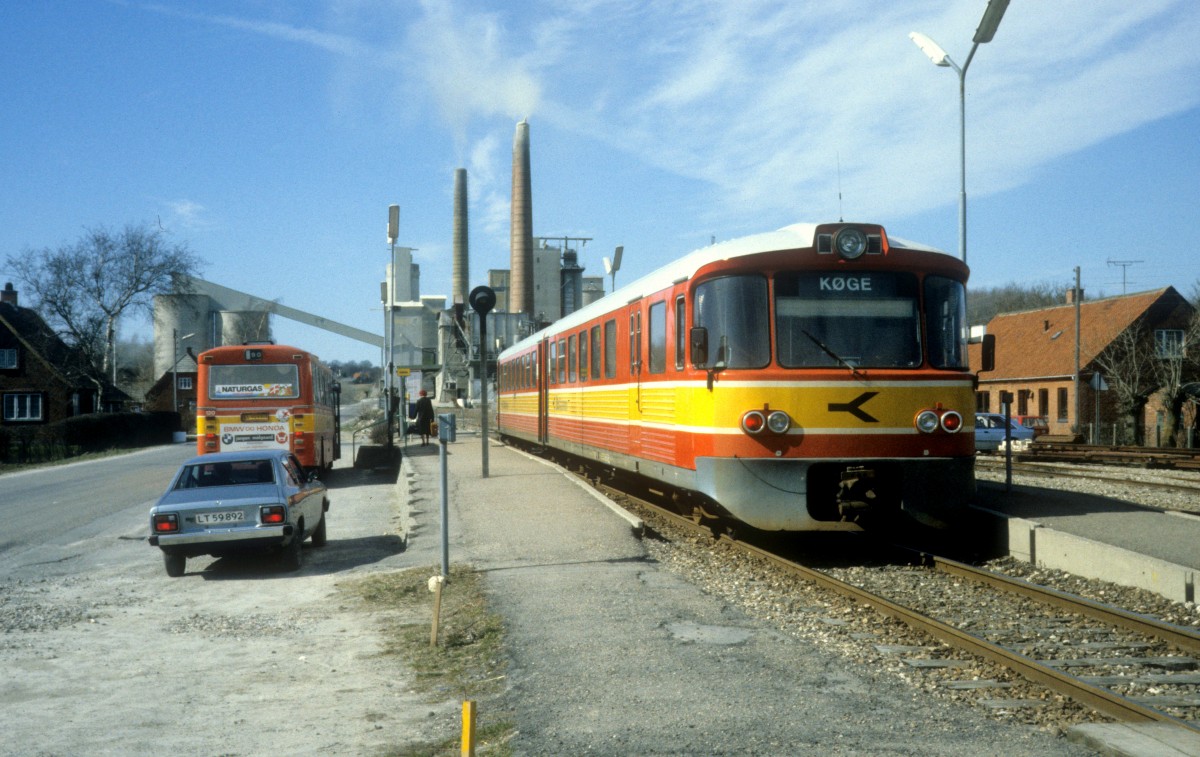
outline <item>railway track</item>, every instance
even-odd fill
[[[1183,628],[1035,584],[925,553],[913,553],[905,560],[866,567],[813,569],[780,553],[721,533],[717,542],[739,554],[749,555],[780,574],[794,577],[853,603],[870,608],[946,645],[878,645],[890,653],[908,656],[904,661],[914,668],[955,667],[954,653],[980,658],[1072,700],[1081,707],[1119,721],[1165,723],[1200,736],[1200,629]],[[601,487],[672,527],[695,533],[706,530],[693,521],[628,491]],[[1011,684],[998,679],[949,681],[944,685],[993,690],[999,701],[1009,707],[1040,706],[1039,700],[1005,701],[1004,692]]]
[[[1099,470],[1094,466],[1081,466],[1075,463],[1055,463],[1039,461],[1016,460],[1012,467],[1014,473],[1048,477],[1067,477],[1122,484],[1131,484],[1152,488],[1185,492],[1200,495],[1200,476],[1190,472],[1181,472],[1175,477],[1160,471],[1158,475],[1159,480],[1152,480],[1119,472],[1106,472],[1113,469]],[[1005,463],[1002,457],[986,456],[977,457],[976,468],[1000,471],[1004,470]]]
[[[1200,451],[1192,449],[1092,445],[1038,441],[1028,448],[1014,453],[1014,457],[1020,462],[1051,462],[1096,463],[1158,469],[1168,469],[1200,471]]]

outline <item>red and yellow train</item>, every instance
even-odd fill
[[[699,506],[765,530],[803,531],[857,528],[873,516],[890,517],[902,513],[931,526],[949,524],[974,496],[973,376],[967,367],[965,293],[968,270],[963,262],[934,249],[888,236],[880,225],[853,223],[798,224],[700,249],[574,313],[504,351],[498,361],[498,433],[545,446],[664,484]]]

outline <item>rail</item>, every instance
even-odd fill
[[[734,548],[757,557],[787,572],[827,590],[861,603],[964,652],[987,659],[1096,711],[1126,722],[1152,722],[1172,725],[1200,734],[1200,726],[1081,679],[1054,667],[1051,661],[1042,661],[1015,651],[820,571],[798,564],[772,552],[726,534],[719,534],[718,539]],[[940,571],[1023,596],[1041,603],[1163,641],[1185,650],[1200,652],[1200,633],[1027,582],[919,551],[925,562]],[[713,533],[710,529],[659,504],[605,483],[597,489],[619,494],[689,530]]]

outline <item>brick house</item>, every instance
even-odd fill
[[[164,373],[145,394],[145,409],[149,411],[174,411],[180,415],[181,428],[188,433],[194,433],[196,428],[197,392],[196,388],[197,366],[194,356],[190,352],[180,357],[175,370]]]
[[[1141,322],[1159,345],[1180,345],[1195,308],[1172,287],[1079,303],[1079,418],[1075,418],[1076,310],[1071,290],[1065,304],[1041,309],[996,315],[986,326],[986,332],[996,338],[995,371],[980,372],[976,396],[976,410],[998,412],[1001,408],[1000,392],[1010,392],[1014,396],[1011,411],[1014,415],[1037,415],[1046,417],[1051,434],[1072,435],[1076,429],[1090,442],[1094,426],[1100,428],[1099,442],[1110,443],[1119,420],[1111,392],[1094,388],[1101,373],[1096,364],[1097,357],[1123,333]],[[1156,444],[1155,430],[1161,425],[1161,406],[1153,396],[1142,413],[1142,431],[1147,444]],[[1185,413],[1184,426],[1195,425],[1195,405]],[[971,345],[971,364],[979,365],[979,344]]]
[[[35,311],[19,306],[17,292],[9,282],[0,294],[0,425],[13,426],[51,423],[68,417],[95,412],[120,410],[127,406],[132,398],[106,381],[103,385],[103,402],[98,399],[96,385],[76,369],[80,362],[77,353],[62,341]]]

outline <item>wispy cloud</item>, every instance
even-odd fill
[[[204,205],[189,199],[159,201],[166,211],[165,219],[160,219],[160,224],[168,229],[179,228],[194,231],[209,229],[216,226],[215,221],[209,217],[208,210]]]

